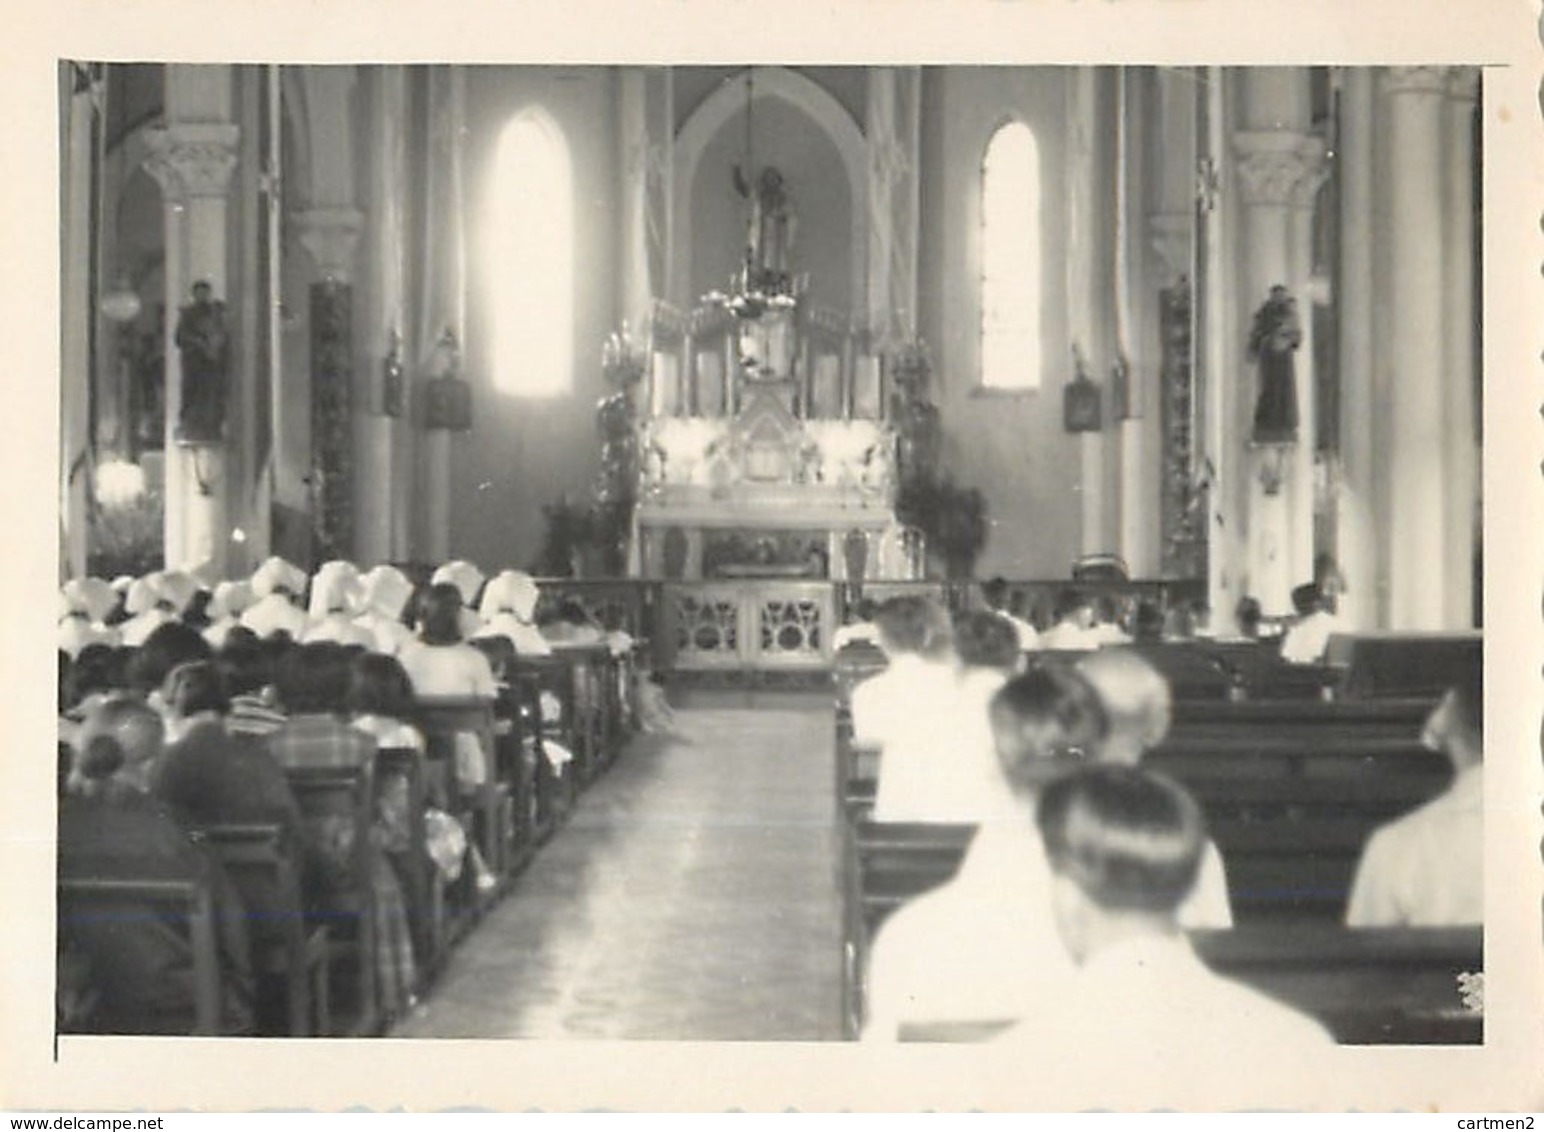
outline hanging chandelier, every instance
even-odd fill
[[[733,185],[745,204],[745,244],[740,266],[730,279],[728,292],[714,290],[701,297],[704,304],[722,308],[739,320],[757,320],[769,311],[793,309],[798,303],[794,283],[786,264],[788,236],[791,218],[780,172],[769,166],[758,174],[754,159],[754,68],[748,68],[746,76],[746,102],[744,160],[733,167]]]

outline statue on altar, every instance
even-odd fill
[[[741,197],[750,201],[751,209],[747,233],[748,266],[762,279],[785,279],[789,271],[790,255],[797,224],[791,198],[780,171],[770,165],[763,169],[754,186],[749,183],[741,167],[737,164],[734,168],[735,186]]]

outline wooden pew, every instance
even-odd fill
[[[583,774],[585,732],[578,715],[571,663],[555,656],[524,656],[517,658],[511,681],[522,685],[522,702],[528,726],[533,729],[539,744],[548,740],[558,743],[574,754],[574,760],[560,771],[553,769],[543,752],[536,766],[536,783],[538,806],[542,814],[541,824],[547,835],[566,819],[577,801]],[[556,713],[548,711],[543,705],[543,699],[557,707]]]
[[[444,781],[446,808],[465,821],[469,816],[468,833],[473,837],[488,868],[502,883],[511,872],[515,785],[500,776],[493,701],[472,697],[418,697],[414,704],[414,719],[426,739],[428,756],[438,778]],[[457,736],[463,732],[476,735],[485,760],[487,778],[481,788],[465,794],[458,789],[455,768]],[[486,895],[491,901],[496,891]]]
[[[375,776],[378,796],[397,777],[405,784],[407,844],[399,849],[387,849],[385,854],[398,875],[406,901],[416,957],[425,987],[436,977],[446,956],[449,940],[453,932],[452,916],[455,910],[447,898],[446,887],[438,868],[428,854],[425,812],[429,804],[425,755],[412,748],[380,748],[377,753]]]
[[[331,1030],[328,928],[324,925],[306,925],[296,848],[290,844],[283,827],[273,823],[207,825],[196,833],[210,848],[247,903],[254,972],[261,978],[278,980],[284,989],[287,1011],[287,1034],[295,1037],[325,1035]],[[265,921],[260,924],[252,918],[261,914]]]
[[[1362,845],[1372,830],[1435,797],[1451,781],[1451,768],[1444,755],[1424,749],[1414,736],[1380,733],[1375,723],[1366,734],[1314,725],[1274,728],[1247,722],[1236,731],[1178,732],[1145,757],[1142,765],[1178,780],[1194,794],[1206,813],[1209,829],[1225,860],[1235,921],[1242,923],[1266,920],[1341,921]]]
[[[1351,698],[1438,698],[1450,687],[1470,682],[1483,665],[1483,640],[1480,631],[1449,633],[1365,633],[1332,635],[1326,648],[1326,660],[1345,669],[1340,693]]]
[[[1458,975],[1483,971],[1483,933],[1480,927],[1397,929],[1349,929],[1331,925],[1264,925],[1223,931],[1191,933],[1198,953],[1216,972],[1240,980],[1322,1021],[1341,1044],[1477,1044],[1483,1041],[1483,1014],[1465,1007]]]
[[[215,933],[212,892],[206,880],[191,877],[135,876],[128,872],[118,875],[62,875],[58,882],[58,925],[61,939],[74,938],[76,926],[94,918],[153,915],[190,940],[194,1015],[189,1021],[192,1035],[211,1036],[222,1033],[222,992],[221,967]],[[147,1032],[136,1027],[141,1020],[133,1018],[108,1018],[103,1032]],[[81,949],[96,969],[111,967],[110,957],[101,956],[85,945]]]
[[[955,875],[977,827],[973,825],[874,822],[862,816],[843,824],[843,1024],[846,1035],[854,1039],[861,1029],[864,1013],[862,978],[872,937],[886,917],[910,899],[948,882]]]
[[[284,772],[301,811],[304,834],[302,892],[309,920],[328,927],[328,963],[351,965],[354,978],[353,1020],[347,1036],[372,1036],[380,1030],[381,1020],[376,991],[377,972],[376,913],[372,870],[375,863],[373,767],[290,767]]]

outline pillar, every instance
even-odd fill
[[[410,328],[407,312],[404,261],[408,237],[405,200],[408,191],[406,128],[408,113],[406,70],[399,64],[366,70],[368,101],[368,156],[365,167],[367,210],[364,238],[370,268],[361,281],[356,296],[365,354],[358,367],[363,387],[355,423],[355,555],[362,566],[406,559],[409,496],[394,489],[397,463],[406,461],[407,360],[413,356],[406,338]],[[388,366],[395,374],[388,389]]]
[[[1322,142],[1306,133],[1308,114],[1308,76],[1303,68],[1258,68],[1247,70],[1241,78],[1242,127],[1232,137],[1243,207],[1239,279],[1243,300],[1235,359],[1244,396],[1237,397],[1230,444],[1247,445],[1259,390],[1255,366],[1247,359],[1247,339],[1254,314],[1274,285],[1283,284],[1298,301],[1300,316],[1307,322],[1306,254],[1300,246],[1307,233],[1294,214],[1308,186],[1321,174]],[[1299,417],[1298,443],[1287,459],[1280,490],[1268,492],[1262,481],[1263,452],[1253,451],[1247,461],[1246,551],[1247,591],[1258,597],[1267,615],[1289,612],[1292,586],[1311,577],[1312,448],[1314,431],[1310,400],[1303,391],[1312,384],[1312,358],[1307,349],[1299,349],[1294,358]],[[1308,507],[1307,555],[1293,518]]]
[[[1474,115],[1480,80],[1478,68],[1458,67],[1451,70],[1446,87],[1444,154],[1443,295],[1445,463],[1447,554],[1445,570],[1445,626],[1455,629],[1474,625],[1474,556],[1480,537],[1478,522],[1480,502],[1476,391],[1479,312],[1475,299],[1476,254],[1474,203]]]
[[[227,545],[228,491],[225,442],[183,446],[177,441],[182,395],[181,356],[175,341],[178,310],[189,302],[192,284],[207,280],[217,301],[227,301],[229,265],[228,192],[237,161],[240,128],[230,120],[232,88],[229,66],[173,66],[167,68],[167,126],[149,132],[147,168],[160,184],[165,199],[166,375],[165,556],[168,569],[201,568],[217,575],[224,574]],[[232,342],[226,396],[245,375],[244,350]]]
[[[1342,73],[1338,136],[1340,192],[1339,365],[1341,378],[1340,425],[1341,480],[1338,501],[1337,558],[1347,585],[1339,600],[1338,614],[1351,629],[1368,630],[1380,625],[1378,544],[1376,534],[1376,463],[1374,443],[1374,128],[1374,71],[1353,66]]]
[[[352,258],[365,221],[362,213],[353,208],[314,208],[299,214],[301,244],[315,261],[318,277],[310,287],[311,434],[310,487],[313,554],[317,562],[353,556],[353,382],[354,378]]]
[[[88,545],[88,478],[92,475],[90,423],[91,387],[96,378],[92,368],[90,326],[93,307],[91,292],[92,227],[93,87],[99,92],[101,79],[82,84],[77,65],[67,62],[60,64],[60,94],[65,113],[62,171],[64,189],[61,224],[61,351],[60,390],[61,415],[60,485],[60,581],[86,574]]]
[[[1446,440],[1443,324],[1444,317],[1442,165],[1448,155],[1442,143],[1446,69],[1437,67],[1391,67],[1382,77],[1392,174],[1381,181],[1380,207],[1387,211],[1391,236],[1388,274],[1380,290],[1388,297],[1389,332],[1379,347],[1388,351],[1393,382],[1388,400],[1390,495],[1384,538],[1388,565],[1389,627],[1398,630],[1438,629],[1445,625],[1449,533],[1444,513],[1447,490],[1444,478]]]

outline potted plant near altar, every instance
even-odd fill
[[[976,561],[988,538],[987,502],[979,489],[962,487],[946,474],[941,477],[914,477],[902,483],[896,499],[896,513],[899,523],[922,532],[928,550],[943,560],[946,577],[952,579],[967,578],[972,575]]]

